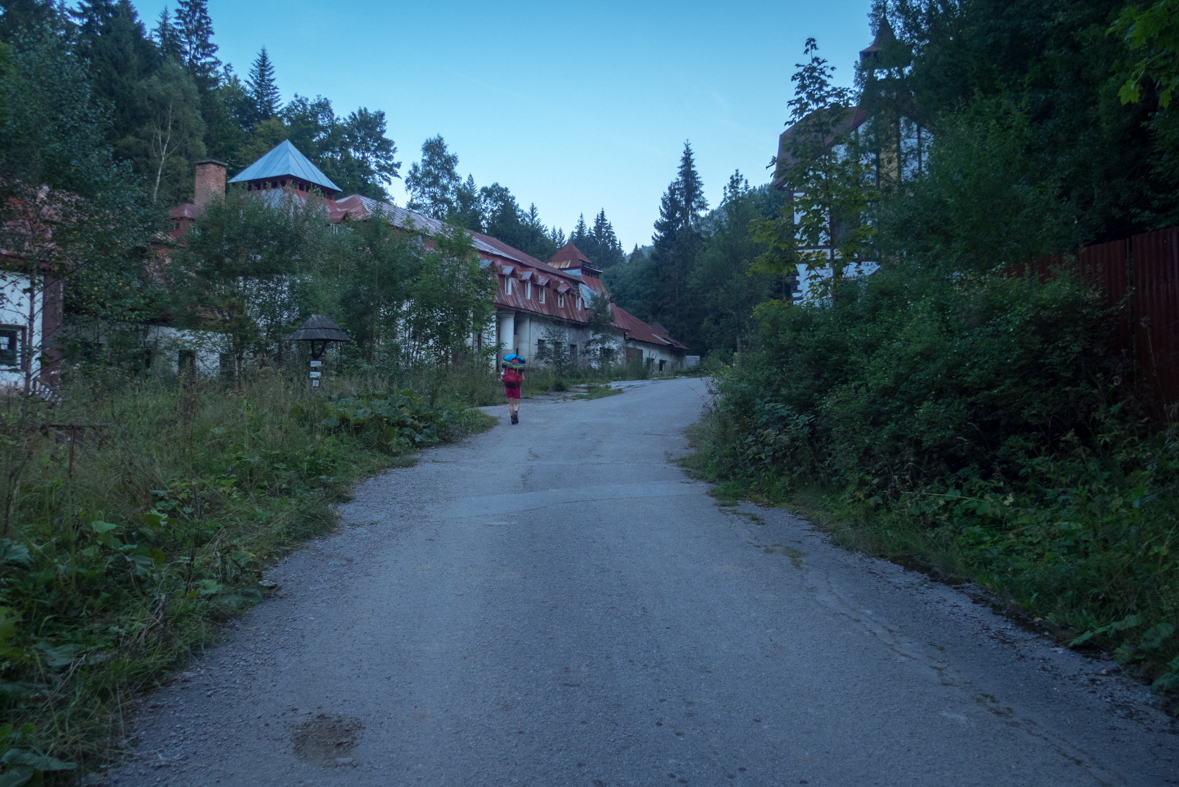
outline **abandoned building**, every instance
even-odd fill
[[[590,318],[593,298],[609,298],[599,273],[571,242],[561,249],[546,263],[483,233],[471,233],[473,250],[497,273],[498,287],[494,300],[497,321],[483,334],[470,338],[480,349],[497,344],[503,353],[516,352],[530,359],[558,354],[576,362],[583,359],[591,336]],[[247,193],[277,191],[304,199],[320,199],[332,223],[364,220],[380,214],[396,226],[434,235],[444,228],[440,220],[361,195],[339,197],[340,189],[289,141],[283,142],[227,182],[244,186]],[[687,347],[669,336],[663,327],[649,325],[611,302],[614,338],[599,349],[606,362],[640,361],[656,372],[670,372],[683,367]],[[197,163],[194,202],[171,210],[172,236],[178,238],[201,217],[205,205],[213,195],[226,193],[226,164],[208,159]]]

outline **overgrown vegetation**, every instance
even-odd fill
[[[759,347],[713,369],[717,400],[694,434],[699,451],[687,463],[730,497],[741,494],[820,511],[846,542],[889,556],[917,557],[950,575],[975,580],[1058,629],[1062,643],[1109,652],[1121,663],[1137,665],[1158,692],[1179,690],[1179,450],[1175,424],[1154,422],[1131,385],[1133,360],[1109,355],[1112,320],[1097,297],[1063,268],[1048,282],[1013,277],[1014,265],[1173,221],[1176,192],[1160,175],[1171,166],[1167,93],[1171,73],[1149,58],[1131,70],[1129,23],[1116,25],[1119,3],[948,3],[901,0],[877,3],[874,18],[892,20],[900,38],[881,54],[880,68],[861,70],[859,102],[876,115],[857,138],[820,123],[816,145],[799,144],[778,168],[790,184],[829,164],[838,170],[866,157],[881,174],[861,202],[840,196],[857,178],[827,189],[819,179],[799,221],[787,204],[760,262],[771,269],[802,264],[815,238],[793,234],[815,228],[848,259],[875,259],[882,267],[867,279],[827,280],[823,296],[798,307],[773,299],[758,306]],[[843,112],[843,96],[816,88],[829,75],[810,47],[795,84],[811,113]],[[900,116],[913,113],[934,135],[921,160],[905,161]],[[1117,95],[1125,85],[1139,103],[1123,107]],[[1155,53],[1167,45],[1164,34],[1148,44]]]
[[[101,385],[80,381],[68,389],[65,404],[51,410],[31,399],[9,398],[0,403],[0,590],[0,657],[3,668],[0,699],[4,720],[0,733],[12,747],[4,760],[11,775],[44,754],[66,762],[99,763],[122,734],[122,711],[129,700],[216,635],[215,623],[261,599],[268,590],[259,580],[263,566],[300,541],[334,527],[333,508],[358,478],[411,458],[411,451],[484,429],[490,419],[449,399],[428,404],[409,390],[390,389],[377,379],[339,379],[317,394],[273,371],[252,376],[233,388],[183,378],[168,384],[152,379]]]
[[[1127,416],[1126,393],[1103,359],[1103,315],[1083,287],[1066,278],[1048,284],[995,278],[921,280],[901,268],[843,288],[837,307],[764,308],[763,351],[744,354],[714,379],[719,399],[696,433],[699,450],[689,466],[727,488],[780,504],[818,506],[845,524],[852,543],[889,556],[918,556],[950,575],[973,579],[1060,629],[1064,642],[1109,649],[1121,663],[1139,663],[1157,690],[1179,689],[1179,585],[1176,581],[1179,534],[1179,447],[1173,427],[1154,433]]]

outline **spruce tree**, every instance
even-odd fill
[[[484,220],[485,208],[482,194],[470,173],[465,182],[459,185],[454,192],[455,206],[450,219],[467,230],[474,232],[482,232],[484,228]]]
[[[604,209],[602,209],[595,219],[593,235],[596,256],[590,258],[598,269],[605,270],[614,265],[624,261],[624,253],[611,224],[606,217]]]
[[[68,12],[76,27],[78,54],[84,59],[89,59],[94,43],[103,32],[107,30],[115,11],[115,4],[110,0],[83,0],[77,8]]]
[[[250,70],[247,86],[253,101],[256,121],[266,120],[276,116],[279,111],[281,103],[281,96],[276,84],[274,69],[264,45]]]
[[[90,0],[76,12],[79,25],[76,42],[79,55],[89,63],[92,94],[108,113],[111,123],[108,127],[108,140],[120,158],[127,157],[119,144],[144,122],[144,108],[141,95],[141,83],[159,68],[162,61],[129,0],[118,0],[117,4],[104,0]]]
[[[213,27],[207,8],[207,0],[178,0],[175,28],[177,32],[180,54],[183,63],[202,92],[211,90],[218,85],[218,74],[221,64],[216,55],[218,48],[212,41]]]
[[[161,12],[155,28],[152,33],[152,39],[156,45],[162,57],[180,62],[181,56],[179,33],[174,24],[168,9],[165,7]]]
[[[585,249],[589,247],[592,241],[589,230],[584,219],[584,214],[579,214],[578,222],[574,230],[569,237],[569,241],[585,254]]]
[[[679,186],[679,196],[683,206],[683,213],[682,217],[686,226],[698,231],[700,220],[708,208],[708,203],[703,192],[703,184],[694,164],[693,152],[690,146],[690,142],[686,141],[682,155],[677,178]]]
[[[695,260],[702,243],[700,228],[703,212],[707,210],[707,202],[703,193],[703,184],[695,167],[690,143],[685,142],[677,175],[661,199],[660,216],[655,225],[652,257],[658,281],[658,290],[651,308],[652,315],[669,329],[673,335],[685,339],[690,343],[697,323],[686,287],[695,265]]]

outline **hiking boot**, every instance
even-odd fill
[[[513,424],[517,424],[519,420],[518,418],[518,414],[516,413],[512,413],[511,416],[511,423]]]

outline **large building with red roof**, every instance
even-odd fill
[[[555,343],[561,343],[560,356],[581,359],[591,339],[590,319],[593,298],[610,298],[599,273],[581,251],[569,242],[545,263],[486,234],[474,232],[471,243],[478,256],[494,269],[499,285],[495,296],[496,324],[485,335],[472,337],[473,343],[498,345],[502,354],[514,352],[531,359],[555,353]],[[440,220],[361,195],[339,196],[339,188],[286,140],[228,182],[245,186],[247,192],[292,194],[301,199],[320,199],[332,223],[367,220],[379,214],[396,226],[420,232],[429,237],[443,230]],[[657,373],[682,369],[687,347],[669,336],[660,325],[651,326],[610,302],[616,336],[613,345],[603,348],[607,357],[617,361],[639,359]],[[200,217],[209,198],[226,190],[226,164],[209,160],[197,163],[195,201],[172,210],[172,236],[179,237]]]

